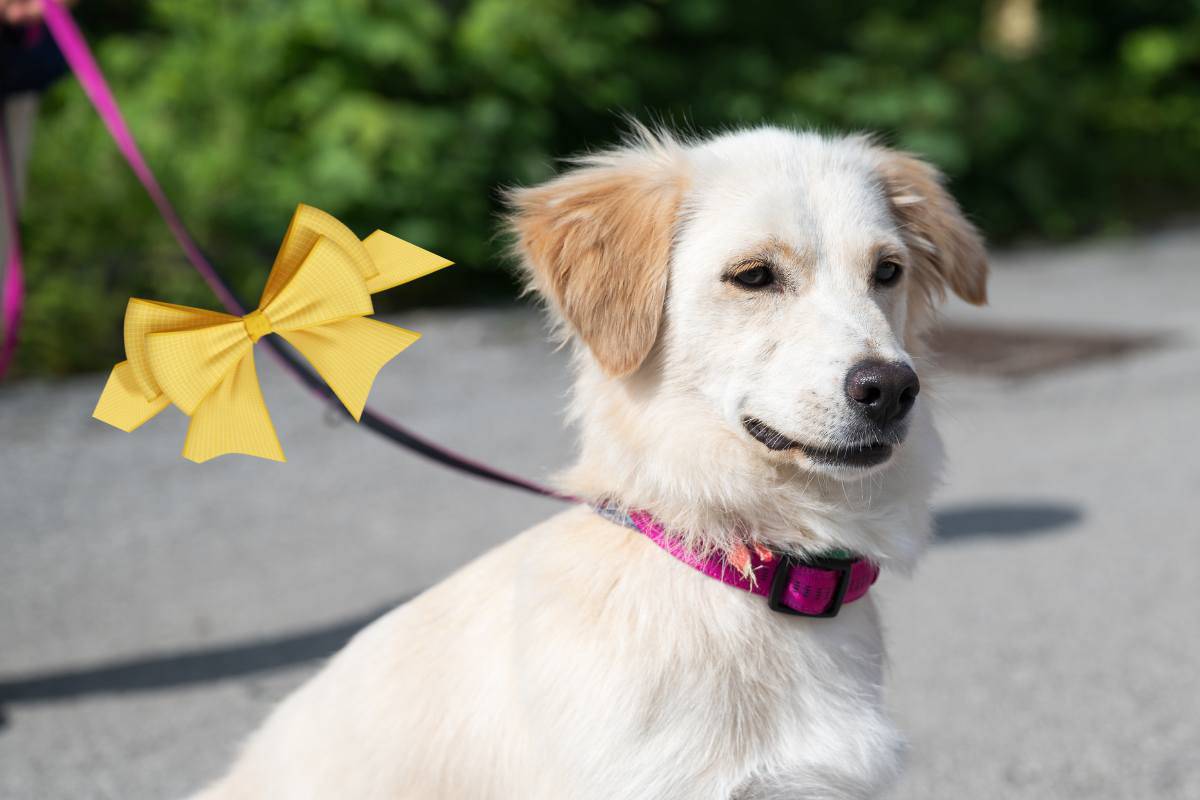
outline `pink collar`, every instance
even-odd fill
[[[700,558],[688,551],[678,539],[667,536],[665,529],[643,510],[625,514],[602,504],[595,509],[606,518],[642,533],[673,557],[710,577],[729,585],[767,598],[769,608],[780,613],[809,617],[835,617],[844,603],[853,602],[866,594],[879,575],[879,566],[864,558],[828,557],[799,557],[788,554],[777,554],[766,562],[750,549],[750,560],[753,582],[729,565],[721,553]]]

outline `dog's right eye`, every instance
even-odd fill
[[[760,289],[772,285],[775,281],[775,274],[769,266],[761,264],[741,271],[732,276],[733,281],[744,288],[753,289]]]

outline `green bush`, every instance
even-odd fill
[[[1191,2],[1058,2],[1040,12],[1037,40],[1020,55],[989,33],[987,5],[961,1],[819,4],[707,0],[590,3],[556,0],[265,0],[213,4],[207,0],[153,0],[139,4],[83,0],[80,12],[142,148],[194,234],[243,295],[256,296],[292,209],[301,200],[329,210],[361,233],[381,227],[454,259],[460,266],[391,294],[406,303],[469,303],[512,293],[496,237],[497,187],[545,178],[559,156],[613,141],[623,111],[697,130],[769,122],[831,129],[880,131],[892,144],[922,152],[949,172],[958,198],[995,242],[1024,236],[1055,239],[1116,230],[1200,203],[1200,7]],[[120,322],[127,296],[140,295],[212,308],[215,301],[188,267],[73,81],[67,80],[48,95],[39,127],[24,226],[31,293],[20,363],[25,372],[57,373],[104,367],[121,356]]]

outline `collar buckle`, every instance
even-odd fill
[[[831,618],[837,616],[842,606],[850,583],[851,571],[857,560],[825,557],[811,557],[801,558],[788,554],[778,554],[779,561],[767,597],[769,608],[774,611],[789,615],[814,618]],[[830,601],[824,611],[817,613],[800,610],[784,603],[784,599],[791,585],[793,569],[797,567],[804,567],[837,573],[837,581]]]

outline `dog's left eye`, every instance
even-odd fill
[[[883,286],[889,286],[895,284],[900,278],[902,271],[902,266],[895,261],[885,260],[878,263],[875,269],[874,278],[876,285]]]
[[[760,264],[751,268],[743,270],[733,276],[733,280],[739,285],[745,288],[756,289],[767,287],[775,282],[775,275],[769,266]]]

